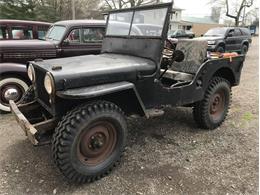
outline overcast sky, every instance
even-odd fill
[[[209,0],[174,0],[176,6],[185,10],[183,10],[183,15],[186,16],[190,15],[188,16],[202,17],[206,15],[210,15],[211,11],[211,6],[212,5],[208,4]],[[255,0],[254,5],[256,6],[257,4],[259,8],[259,0]]]
[[[175,0],[175,5],[180,8],[184,9],[183,11],[183,15],[187,15],[198,16],[198,17],[206,15],[210,15],[210,5],[207,5],[208,0]]]

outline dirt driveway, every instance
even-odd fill
[[[187,108],[182,108],[167,110],[164,116],[148,120],[129,120],[129,141],[126,153],[121,165],[110,175],[94,183],[82,185],[69,184],[63,177],[55,166],[50,155],[50,147],[32,147],[11,115],[0,115],[0,194],[103,194],[140,194],[192,194],[258,194],[258,188],[258,38],[254,38],[252,46],[247,56],[242,75],[240,86],[233,89],[233,103],[227,121],[219,128],[212,131],[197,129],[192,118],[191,109]]]

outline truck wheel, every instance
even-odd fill
[[[245,44],[244,43],[241,49],[241,54],[246,54],[248,51],[248,46]]]
[[[216,52],[224,53],[225,51],[224,47],[220,46],[218,46],[216,50]]]
[[[55,163],[63,174],[70,180],[78,183],[91,182],[100,178],[110,173],[113,168],[118,164],[123,153],[124,147],[126,142],[127,130],[126,120],[122,111],[119,107],[112,103],[103,101],[93,102],[93,103],[84,105],[77,108],[65,115],[55,130],[52,141],[52,152]]]
[[[214,129],[221,125],[225,119],[227,115],[230,106],[231,98],[231,89],[230,84],[227,80],[220,77],[214,77],[211,81],[205,93],[204,99],[199,102],[197,102],[193,108],[193,113],[194,119],[200,128],[209,129]]]
[[[13,100],[15,103],[19,104],[22,97],[24,93],[28,88],[28,84],[24,81],[19,78],[11,77],[7,77],[0,80],[0,111],[5,112],[10,112],[9,101],[9,100]]]

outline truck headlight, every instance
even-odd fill
[[[47,72],[44,79],[44,86],[48,94],[52,94],[54,91],[54,82],[52,77],[50,73],[48,72]]]
[[[215,41],[211,40],[213,41],[208,41],[209,46],[210,45],[213,45],[217,42]]]
[[[34,68],[32,64],[29,64],[27,72],[29,78],[33,83],[35,80],[35,72]]]

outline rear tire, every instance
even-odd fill
[[[119,163],[125,146],[127,133],[127,127],[124,115],[121,109],[113,103],[102,101],[98,101],[78,107],[73,110],[63,117],[63,118],[55,130],[52,141],[52,150],[54,161],[62,173],[71,181],[79,183],[90,182],[97,180],[110,173],[113,168]]]
[[[221,125],[225,119],[227,115],[230,106],[231,98],[231,89],[229,81],[223,78],[219,77],[214,77],[211,81],[205,93],[204,99],[199,102],[195,103],[195,104],[193,108],[193,116],[195,121],[200,128],[207,129],[214,129]]]
[[[5,77],[0,80],[0,111],[3,112],[10,112],[9,101],[9,100],[13,100],[15,103],[19,104],[23,95],[28,88],[28,84],[26,82],[19,78],[13,77]]]

